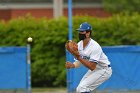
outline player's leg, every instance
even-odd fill
[[[82,80],[78,86],[77,89],[77,93],[87,92],[90,93],[90,91],[92,91],[100,85],[110,77],[112,73],[112,70],[109,68],[105,69],[104,69],[92,71],[88,71],[88,76],[85,75],[83,80],[82,78]],[[89,74],[90,72],[90,76]]]
[[[80,82],[79,84],[80,86],[80,83],[81,83],[89,76],[93,73],[92,71],[88,70],[88,71],[83,77]],[[77,86],[76,93],[83,93],[85,92],[80,92],[80,88],[78,87]],[[88,92],[87,91],[87,93],[88,93]]]
[[[80,92],[81,88],[80,86],[83,81],[91,75],[94,71],[88,70],[88,72],[84,75],[79,84],[76,90],[76,93],[87,93],[85,92],[81,92],[81,90]],[[90,92],[86,92],[88,93],[90,93]]]

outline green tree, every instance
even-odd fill
[[[113,13],[126,12],[131,14],[133,12],[140,12],[140,1],[138,0],[103,0],[103,2],[105,9]]]

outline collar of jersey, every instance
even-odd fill
[[[91,37],[90,40],[85,48],[82,49],[85,50],[89,45],[91,41]]]

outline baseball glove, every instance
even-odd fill
[[[81,55],[79,53],[78,50],[78,46],[74,41],[70,40],[68,40],[65,45],[66,49],[77,58]]]

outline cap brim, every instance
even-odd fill
[[[85,29],[75,29],[80,32],[87,31]]]

